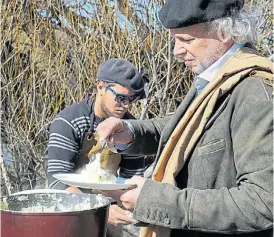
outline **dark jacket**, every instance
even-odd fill
[[[176,178],[177,185],[164,184],[148,179],[142,189],[134,211],[134,218],[146,223],[172,228],[171,236],[218,236],[224,234],[245,234],[242,236],[272,236],[271,232],[273,219],[273,99],[272,94],[273,88],[262,78],[249,77],[241,82],[217,104],[214,114],[209,121],[190,158]],[[195,91],[192,87],[185,99],[172,117],[141,122],[130,120],[135,130],[135,139],[127,153],[156,154],[158,159],[172,132],[193,99]]]

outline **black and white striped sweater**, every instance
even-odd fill
[[[52,175],[58,173],[73,172],[76,163],[81,150],[84,138],[84,134],[90,129],[90,117],[91,109],[86,100],[71,105],[60,112],[55,118],[51,124],[49,133],[48,154],[48,161],[47,176],[49,188],[60,189],[66,189],[68,186],[55,179]],[[146,168],[145,156],[135,156],[123,155],[120,164],[119,177],[130,178],[134,175],[142,176]],[[94,120],[94,128],[98,125],[98,121]]]

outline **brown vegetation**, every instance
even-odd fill
[[[64,1],[58,0],[45,1],[31,0],[8,1],[3,0],[1,4],[1,118],[1,144],[2,151],[7,151],[12,154],[10,159],[5,161],[1,158],[1,176],[3,180],[1,189],[3,193],[18,191],[25,183],[30,183],[34,172],[37,179],[42,181],[42,187],[45,187],[48,127],[54,116],[66,106],[78,101],[88,94],[88,90],[93,85],[98,65],[111,57],[119,57],[128,59],[147,74],[150,80],[149,89],[149,98],[132,107],[132,112],[138,117],[148,117],[163,116],[173,111],[176,107],[176,101],[184,97],[190,85],[192,75],[179,64],[173,61],[171,55],[171,46],[168,32],[162,28],[157,20],[156,13],[157,6],[163,4],[162,0],[149,0],[149,6],[138,5],[136,0],[135,8],[130,5],[128,0],[116,0],[113,7],[105,1],[73,1],[80,3],[70,7]],[[260,0],[260,5],[268,6],[270,10],[264,12],[263,36],[258,42],[258,49],[267,55],[271,54],[268,47],[262,46],[265,39],[272,39],[271,31],[273,20],[271,0]],[[84,17],[91,9],[85,7],[86,2],[95,2],[93,6],[94,12],[93,17]],[[122,20],[118,17],[122,13],[127,21],[121,26]],[[138,17],[142,8],[142,18]],[[249,2],[253,5],[257,3],[254,1]],[[81,9],[81,15],[76,13]]]

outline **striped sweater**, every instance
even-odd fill
[[[51,123],[49,132],[48,155],[47,177],[49,188],[60,189],[66,189],[68,186],[55,179],[52,175],[58,173],[70,173],[74,171],[74,168],[81,150],[84,138],[84,134],[90,129],[90,117],[91,109],[86,100],[71,105],[60,112]],[[130,178],[134,175],[142,176],[147,166],[147,160],[152,160],[142,156],[136,156],[122,155],[120,164],[119,177]],[[95,119],[94,124],[95,128],[99,123]]]

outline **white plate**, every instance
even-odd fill
[[[67,173],[64,173],[60,174],[55,174],[52,176],[59,180],[63,183],[72,186],[88,189],[108,190],[116,190],[127,189],[133,186],[136,186],[133,184],[127,184],[125,183],[126,179],[121,178],[117,177],[116,179],[116,183],[97,183],[91,182],[87,180],[80,174]]]

